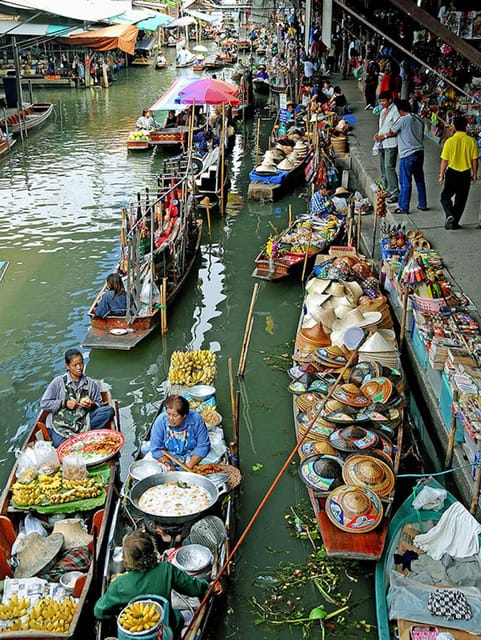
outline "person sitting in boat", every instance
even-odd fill
[[[189,52],[187,50],[185,46],[183,46],[180,51],[179,51],[177,56],[176,59],[177,64],[181,65],[186,64],[189,57]]]
[[[173,35],[169,35],[168,37],[167,44],[170,46],[175,46],[177,41],[175,37]]]
[[[346,97],[339,86],[335,86],[333,95],[329,102],[329,108],[336,112],[341,114],[345,114],[347,109],[347,101]]]
[[[164,52],[159,52],[157,56],[156,64],[160,65],[164,65],[167,64],[167,61],[163,53]]]
[[[122,542],[123,558],[124,565],[127,571],[116,578],[96,603],[94,609],[94,614],[97,619],[103,619],[114,618],[131,599],[143,594],[150,594],[160,596],[170,601],[172,589],[186,596],[202,598],[207,592],[209,588],[209,582],[190,575],[178,568],[174,564],[159,559],[152,537],[146,532],[135,530],[125,535]],[[185,621],[180,611],[169,607],[169,619],[164,622],[171,628],[175,638],[179,638]],[[216,582],[213,593],[222,594],[221,582]]]
[[[255,77],[264,80],[269,80],[269,74],[266,69],[266,66],[262,64],[263,65],[259,65],[258,70]]]
[[[163,128],[172,128],[178,126],[178,119],[175,113],[175,110],[169,110],[163,124]]]
[[[213,133],[210,129],[201,131],[193,136],[193,142],[196,144],[199,154],[203,156],[207,154],[211,149],[219,145],[220,140],[218,136]]]
[[[106,283],[106,290],[94,311],[94,317],[104,318],[110,316],[125,316],[127,312],[127,295],[121,276],[116,273],[112,273],[107,276]]]
[[[74,348],[66,351],[64,356],[67,370],[65,374],[57,376],[51,381],[41,399],[40,406],[42,410],[48,411],[46,423],[53,444],[56,448],[66,439],[78,433],[92,429],[106,428],[115,415],[113,407],[103,405],[103,401],[98,383],[92,379],[84,375],[84,360],[81,352]]]
[[[172,470],[178,470],[178,467],[164,453],[171,454],[190,468],[198,464],[209,452],[211,447],[207,427],[199,413],[191,409],[187,399],[179,395],[169,395],[164,402],[165,411],[160,414],[153,423],[150,444],[150,453],[153,459],[160,463],[165,471]]]
[[[310,201],[309,208],[309,212],[315,216],[320,216],[333,213],[335,210],[335,206],[329,194],[328,184],[324,183],[325,184],[321,184],[318,191],[314,193]]]
[[[144,109],[141,116],[137,119],[136,126],[137,129],[142,130],[149,131],[155,128],[155,123],[150,110]]]

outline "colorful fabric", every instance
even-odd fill
[[[70,571],[79,571],[84,572],[88,571],[91,561],[91,553],[88,546],[83,546],[81,547],[76,547],[66,550],[61,558],[49,569],[45,570],[37,576],[51,582],[58,582],[63,574]]]

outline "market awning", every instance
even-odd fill
[[[21,10],[27,10],[38,11],[82,21],[93,22],[104,21],[110,18],[123,13],[127,7],[127,3],[116,0],[76,0],[73,2],[65,2],[65,0],[2,0],[2,4]]]
[[[196,22],[195,18],[191,16],[184,16],[182,17],[177,19],[173,21],[169,24],[164,26],[164,28],[169,29],[188,26],[192,24],[195,24]]]
[[[209,23],[220,22],[222,18],[222,14],[218,15],[210,15],[205,13],[190,9],[186,9],[185,11],[192,16],[197,19],[201,21]]]
[[[73,34],[66,38],[61,39],[64,44],[75,46],[87,47],[101,51],[106,51],[118,48],[126,53],[134,55],[138,32],[137,26],[131,25],[115,25],[110,27]]]
[[[173,83],[149,109],[154,112],[158,111],[177,110],[185,110],[189,105],[184,105],[180,104],[180,91],[192,83],[197,79],[194,77],[178,77]]]
[[[12,20],[0,20],[0,35],[23,36],[42,36],[59,34],[67,35],[69,31],[76,29],[78,27],[71,26],[46,24],[28,23]]]
[[[164,26],[172,22],[173,18],[166,14],[160,14],[160,13],[155,16],[145,19],[135,25],[140,29],[154,31],[160,26]]]

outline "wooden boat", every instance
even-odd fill
[[[224,65],[232,65],[236,63],[237,61],[237,56],[235,55],[225,54],[221,54],[216,56],[216,60],[223,64]]]
[[[176,148],[185,146],[189,129],[187,126],[181,126],[177,127],[156,129],[148,133],[148,141],[150,146],[172,147],[176,147]]]
[[[0,156],[2,156],[8,153],[13,145],[15,144],[16,140],[10,135],[6,136],[1,136],[0,139]]]
[[[336,414],[329,405],[321,410],[316,407],[336,379],[347,359],[339,347],[333,348],[319,322],[303,325],[305,310],[313,310],[307,294],[305,298],[297,333],[293,359],[296,367],[309,366],[317,381],[311,389],[312,382],[302,383],[302,387],[296,388],[295,368],[289,372],[293,380],[290,387],[294,394],[293,407],[295,427],[297,440],[302,442],[299,452],[301,459],[299,473],[305,484],[326,552],[330,556],[358,560],[379,560],[385,545],[395,492],[395,480],[400,464],[403,439],[402,382],[399,374],[391,378],[391,373],[382,374],[386,392],[372,410],[374,396],[364,384],[354,385],[352,378],[346,378],[352,386],[364,391],[357,391],[357,405],[338,402],[348,392],[342,387],[339,394],[331,396],[344,408]],[[346,467],[350,459],[367,469],[375,468],[380,485],[361,485],[362,472],[346,476]],[[369,384],[366,371],[372,371],[375,376],[385,371],[379,362],[371,366],[371,360],[360,363],[356,376]],[[306,286],[308,292],[327,282],[313,276]],[[316,464],[335,466],[335,472],[315,473]],[[318,347],[323,347],[322,353],[326,353],[327,362],[315,359]],[[383,323],[388,319],[392,327],[389,309],[384,300]],[[393,412],[386,401],[396,396],[397,407]],[[389,416],[389,422],[381,423],[378,416]],[[369,420],[359,409],[365,405]],[[346,249],[347,258],[355,256]],[[328,451],[328,461],[322,456]],[[316,392],[316,384],[321,391]],[[318,263],[328,265],[326,261]]]
[[[92,614],[92,598],[99,592],[100,584],[97,566],[104,561],[107,545],[107,537],[118,497],[119,484],[118,454],[99,465],[90,467],[89,478],[97,478],[102,487],[101,492],[97,497],[79,499],[61,504],[42,504],[21,507],[12,502],[19,465],[15,464],[0,498],[0,575],[4,585],[3,603],[7,601],[8,594],[18,593],[18,599],[24,594],[30,602],[27,614],[30,620],[34,620],[33,606],[39,595],[30,586],[30,594],[22,590],[25,580],[12,580],[14,574],[11,550],[25,516],[30,512],[48,526],[47,519],[75,518],[75,522],[84,522],[92,537],[88,547],[90,558],[86,546],[77,549],[83,558],[86,569],[75,583],[72,595],[79,600],[70,622],[65,627],[53,625],[55,617],[61,618],[61,613],[52,613],[40,622],[38,617],[25,628],[27,617],[12,619],[10,630],[8,621],[2,618],[2,636],[11,640],[27,640],[35,637],[47,640],[78,637],[88,627]],[[47,413],[42,410],[20,450],[23,454],[38,442],[51,440],[45,423]],[[58,595],[65,597],[69,595],[65,591],[58,593],[59,584],[52,579],[61,572],[63,559],[49,569],[51,579],[45,583],[42,595],[50,595],[56,588]],[[112,403],[108,391],[102,393],[105,403]],[[118,434],[118,425],[113,422],[110,427]],[[34,484],[39,485],[41,481],[33,479]],[[64,599],[61,605],[65,611]]]
[[[252,80],[254,92],[266,94],[269,93],[271,85],[270,84],[270,80],[265,78],[254,77]]]
[[[196,59],[196,55],[189,51],[186,51],[186,53],[184,59],[180,62],[176,61],[176,68],[184,68],[189,67],[193,65]]]
[[[213,70],[214,69],[218,69],[224,67],[223,62],[217,59],[211,60],[213,59],[206,59],[204,62],[204,68],[207,69]]]
[[[31,130],[45,122],[51,115],[54,107],[53,103],[45,102],[32,103],[32,104],[0,121],[0,128],[8,133],[19,134],[20,131]]]
[[[155,67],[157,69],[163,69],[169,66],[167,61],[164,62],[156,62]]]
[[[331,214],[315,222],[308,222],[301,220],[296,220],[276,238],[269,240],[266,246],[258,255],[255,260],[256,266],[252,274],[253,277],[273,281],[277,281],[299,273],[304,269],[309,274],[316,256],[322,253],[326,253],[330,246],[340,244],[345,230],[345,216],[339,216],[335,214]]]
[[[248,198],[256,200],[275,201],[282,197],[287,192],[295,186],[304,183],[312,173],[313,154],[310,150],[300,164],[287,171],[280,171],[266,175],[257,174],[256,169],[251,170],[249,177]]]
[[[242,51],[242,52],[246,51],[250,51],[252,45],[250,41],[246,39],[242,39],[237,41],[237,47],[238,51]]]
[[[144,67],[149,66],[151,65],[153,61],[153,57],[141,55],[133,58],[130,64],[133,66],[137,66]]]
[[[95,316],[95,310],[105,290],[105,285],[95,299],[89,311],[91,327],[83,343],[85,347],[124,350],[130,350],[159,327],[165,317],[166,309],[175,299],[187,281],[200,249],[202,222],[197,219],[189,197],[187,172],[182,179],[164,176],[160,180],[156,198],[151,202],[147,188],[145,198],[138,197],[122,212],[121,245],[121,259],[115,270],[123,276],[128,295],[133,301],[133,308],[123,317],[110,316],[101,318]],[[165,311],[160,310],[160,299]],[[162,298],[158,297],[162,290]]]
[[[137,130],[131,132],[127,140],[127,147],[128,151],[144,151],[149,149],[150,145],[148,136],[142,131]]]
[[[225,453],[220,455],[214,452],[216,463],[209,463],[210,454],[195,469],[205,476],[207,471],[227,473],[228,477],[227,484],[220,488],[221,493],[228,491],[210,510],[184,524],[165,526],[161,523],[163,534],[162,539],[154,529],[159,525],[145,514],[135,508],[129,499],[119,501],[113,518],[109,539],[109,546],[102,574],[102,593],[105,592],[110,583],[123,568],[119,566],[118,553],[122,543],[123,536],[134,528],[149,532],[154,536],[163,560],[175,563],[175,553],[184,544],[196,521],[208,514],[217,516],[223,524],[225,535],[213,531],[204,544],[208,544],[214,557],[214,561],[209,573],[208,581],[214,579],[227,558],[230,543],[234,535],[234,513],[236,489],[241,480],[240,472],[229,462],[229,458]],[[192,627],[184,627],[183,638],[187,640],[199,640],[205,637],[216,606],[216,596],[210,597],[203,609],[198,610],[198,600],[186,605],[185,599],[180,600],[174,596],[178,603],[176,608],[190,608],[195,617]],[[217,440],[222,437],[222,427],[219,422],[220,416],[216,410],[216,397],[212,396],[204,402],[191,400],[188,385],[168,383],[168,394],[172,393],[184,395],[188,398],[191,406],[201,413],[206,410],[212,417],[210,422],[206,416],[206,423],[209,429],[214,429]],[[150,427],[143,437],[147,447],[140,446],[129,469],[130,473],[122,488],[122,495],[128,496],[136,477],[142,477],[142,470],[138,471],[138,465],[148,461],[143,461],[143,450],[148,449],[148,441],[153,423],[162,410],[161,406]],[[109,620],[97,621],[96,640],[105,640],[115,634],[115,628]],[[184,357],[196,352],[176,352]],[[184,471],[179,471],[178,476],[181,480]],[[170,372],[174,368],[171,361]],[[185,473],[185,477],[189,478],[190,474]],[[208,382],[213,382],[211,377]]]
[[[448,490],[441,509],[414,508],[413,500],[425,488],[439,491],[445,488],[434,478],[425,478],[416,485],[412,493],[402,504],[394,515],[389,525],[385,549],[382,557],[376,565],[375,578],[377,623],[379,640],[388,640],[396,638],[410,638],[413,628],[419,628],[419,637],[434,638],[438,636],[432,631],[430,636],[420,634],[434,627],[438,633],[448,632],[457,640],[470,640],[481,637],[479,610],[481,598],[480,588],[462,586],[467,583],[460,580],[454,585],[444,570],[449,564],[429,558],[431,565],[437,563],[441,572],[436,583],[426,582],[426,573],[422,583],[415,579],[415,564],[411,565],[409,558],[426,558],[426,553],[416,545],[415,540],[422,527],[424,534],[438,523],[445,513],[450,510],[440,525],[441,533],[444,529],[447,541],[454,530],[458,532],[456,547],[473,542],[480,537],[472,530],[478,523]],[[449,621],[441,615],[430,615],[428,608],[428,599],[431,593],[446,589],[455,590],[466,596],[468,603],[472,608],[473,616],[471,620],[454,619]],[[403,614],[403,618],[398,617],[390,623],[387,596],[389,592],[393,613]],[[471,558],[479,575],[481,566],[479,554],[477,553]],[[408,594],[411,600],[408,609],[402,603],[402,593]],[[452,553],[453,545],[448,545],[443,560]],[[455,520],[461,520],[459,525],[450,524],[450,515]],[[399,554],[401,562],[396,564],[395,554]],[[393,627],[397,627],[395,635]]]

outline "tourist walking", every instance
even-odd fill
[[[376,103],[376,94],[379,78],[380,68],[378,62],[373,59],[368,59],[366,66],[364,77],[364,87],[365,109],[372,109]]]
[[[477,178],[479,150],[475,139],[466,133],[467,121],[463,115],[454,119],[453,123],[455,130],[454,135],[445,141],[441,154],[441,161],[439,179],[440,184],[444,181],[444,186],[440,200],[446,216],[445,229],[454,230],[461,228],[460,222],[466,203],[471,183],[475,183]]]
[[[381,109],[378,132],[374,136],[374,140],[380,144],[379,154],[380,156],[380,169],[385,189],[388,194],[387,203],[396,203],[399,195],[398,177],[396,171],[396,167],[398,151],[397,138],[388,135],[393,124],[399,119],[400,115],[396,106],[393,102],[391,92],[385,91],[380,93],[379,98]]]
[[[409,100],[399,100],[396,104],[400,115],[399,119],[391,125],[388,137],[397,135],[398,149],[400,161],[399,166],[399,182],[400,192],[398,200],[398,206],[393,213],[402,214],[408,214],[412,190],[412,178],[415,181],[418,195],[418,210],[428,211],[427,202],[425,180],[423,168],[424,158],[424,123],[417,115],[413,114]]]

